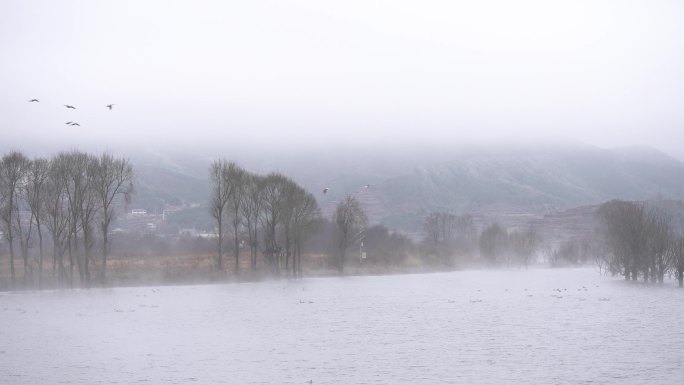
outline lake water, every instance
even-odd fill
[[[672,281],[661,287],[632,285],[617,279],[599,275],[595,268],[565,270],[462,271],[450,273],[305,279],[222,285],[124,288],[10,293],[0,293],[0,384],[308,384],[432,384],[675,384],[684,380],[684,290],[677,289]]]

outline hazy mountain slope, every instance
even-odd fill
[[[576,147],[528,152],[515,151],[492,153],[465,154],[451,161],[415,170],[411,173],[386,180],[382,185],[382,189],[388,198],[386,203],[388,208],[401,207],[413,213],[415,217],[433,210],[480,213],[501,211],[518,212],[545,212],[582,205],[594,204],[615,198],[640,200],[656,198],[660,196],[678,199],[684,198],[684,164],[658,151],[642,148],[607,150],[588,147]],[[391,220],[395,214],[389,209],[386,217]],[[414,221],[412,228],[420,224]]]
[[[131,157],[131,161],[134,167],[135,177],[135,192],[131,205],[132,207],[145,209],[151,213],[161,213],[163,209],[169,206],[187,206],[193,204],[205,205],[209,197],[209,188],[208,171],[198,172],[202,169],[208,170],[208,163],[202,159],[197,157],[172,157],[159,153],[139,153]]]
[[[684,164],[661,152],[648,148],[603,149],[584,145],[538,147],[443,148],[438,151],[422,148],[384,149],[348,152],[330,150],[284,154],[270,153],[232,159],[252,172],[278,171],[292,178],[313,193],[319,201],[325,215],[329,217],[338,201],[350,194],[361,200],[372,221],[408,231],[419,231],[424,215],[434,210],[482,215],[495,215],[503,213],[545,213],[582,205],[596,204],[614,198],[643,200],[661,197],[680,199],[684,197]],[[172,155],[153,154],[134,164],[138,175],[138,205],[150,210],[163,204],[196,203],[205,204],[209,194],[208,167],[211,160],[205,155],[178,154]],[[331,188],[326,195],[321,192],[324,187]]]

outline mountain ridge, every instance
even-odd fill
[[[543,214],[579,206],[597,204],[610,199],[644,200],[662,197],[676,199],[684,198],[684,163],[656,149],[641,146],[610,148],[574,144],[557,146],[544,146],[445,148],[422,155],[420,147],[410,152],[389,149],[354,152],[317,152],[260,157],[237,159],[239,164],[249,170],[259,172],[278,171],[292,178],[315,195],[326,217],[330,217],[336,204],[347,195],[354,195],[362,202],[372,222],[411,233],[420,231],[423,217],[432,211],[493,215],[511,213]],[[193,171],[173,171],[179,179],[193,185],[193,190],[184,192],[177,190],[180,197],[174,202],[188,202],[209,196],[208,169],[209,162],[204,155],[204,161],[197,160]],[[144,170],[152,164],[163,168],[163,162],[140,164],[141,174],[152,175]],[[184,164],[165,159],[166,165]],[[186,161],[193,156],[185,154],[181,157]],[[330,188],[326,194],[321,193],[323,188]],[[164,183],[153,183],[158,188]]]
[[[235,161],[247,170],[258,173],[279,172],[289,177],[314,194],[318,201],[325,217],[330,218],[337,203],[347,195],[356,195],[368,213],[372,223],[383,223],[388,227],[408,233],[420,233],[424,216],[434,211],[490,217],[507,214],[529,214],[540,215],[585,205],[595,205],[611,199],[643,200],[656,199],[684,200],[684,163],[661,151],[647,146],[604,148],[576,143],[551,145],[427,146],[422,145],[380,148],[370,146],[354,148],[317,148],[285,151],[225,150],[226,159]],[[210,194],[209,167],[214,155],[222,151],[204,151],[190,147],[184,149],[150,148],[127,149],[137,177],[136,192],[131,207],[145,209],[149,212],[160,213],[168,206],[183,207],[206,205]]]

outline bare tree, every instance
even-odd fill
[[[72,151],[68,153],[60,153],[58,157],[60,166],[66,177],[65,190],[69,205],[70,221],[69,243],[70,269],[70,281],[73,285],[73,261],[76,259],[81,285],[89,285],[91,280],[89,267],[94,240],[93,224],[98,206],[96,196],[93,191],[93,183],[97,159],[89,154],[77,151]],[[79,235],[81,235],[83,254],[79,253]]]
[[[612,272],[624,275],[626,280],[636,280],[638,273],[644,262],[644,255],[646,254],[647,224],[645,211],[642,205],[632,202],[614,200],[600,205],[597,214],[602,222],[603,235],[614,260],[609,263]]]
[[[264,203],[264,178],[258,175],[252,174],[248,174],[243,182],[244,190],[243,201],[241,204],[241,213],[247,229],[249,248],[250,246],[250,266],[252,271],[256,270],[257,265],[259,222]]]
[[[477,232],[473,217],[469,213],[456,216],[455,221],[455,238],[456,246],[464,251],[471,251],[477,242]]]
[[[315,199],[312,195],[295,183],[291,181],[288,186],[284,219],[284,229],[286,256],[286,266],[295,278],[302,273],[301,264],[301,255],[304,243],[316,228],[321,216],[320,209]],[[291,270],[288,264],[290,256],[292,257]]]
[[[229,168],[235,164],[224,159],[220,159],[213,162],[210,168],[210,174],[212,186],[210,202],[210,213],[215,220],[217,225],[217,234],[218,236],[217,243],[218,252],[216,269],[223,270],[223,247],[225,231],[224,223],[226,207],[235,189],[235,184],[232,184],[228,176]]]
[[[263,237],[263,248],[262,252],[266,262],[274,273],[278,273],[280,268],[282,248],[279,244],[278,239],[278,228],[282,223],[284,212],[286,191],[289,181],[286,177],[278,173],[270,173],[263,180],[263,208],[261,211],[260,220]]]
[[[429,239],[431,239],[433,243],[450,243],[455,237],[458,229],[459,217],[453,214],[441,212],[432,212],[426,218],[423,227],[425,232]]]
[[[239,272],[240,245],[240,232],[243,222],[242,209],[245,199],[247,172],[240,167],[233,163],[228,166],[228,171],[226,175],[230,184],[233,185],[233,191],[228,200],[228,210],[230,217],[233,230],[233,237],[234,257],[235,263],[234,270],[237,275]]]
[[[337,225],[338,233],[338,261],[337,265],[339,273],[342,274],[344,270],[345,261],[347,249],[352,245],[358,242],[362,233],[368,222],[367,216],[361,206],[360,202],[353,196],[348,196],[337,205],[333,218],[333,222]]]
[[[0,162],[0,186],[2,189],[3,205],[0,211],[0,215],[5,228],[5,235],[8,242],[10,254],[10,259],[11,281],[14,287],[16,280],[14,261],[14,227],[15,221],[18,217],[18,191],[25,175],[29,160],[21,153],[17,151],[12,151],[4,156]]]
[[[674,238],[669,247],[668,252],[669,260],[676,277],[678,281],[678,286],[683,288],[684,282],[684,234],[679,234]]]
[[[427,238],[430,239],[435,245],[441,241],[441,217],[440,213],[436,212],[432,212],[424,219],[423,229],[425,233]]]
[[[644,277],[647,281],[650,269],[651,282],[663,283],[665,274],[669,267],[668,258],[668,250],[673,237],[671,230],[670,219],[665,213],[656,209],[652,209],[648,214],[646,219],[647,239],[646,252],[645,257],[646,259],[642,265]]]
[[[294,256],[292,269],[295,277],[302,277],[302,252],[304,245],[309,239],[318,229],[322,218],[320,208],[315,198],[308,192],[303,197],[295,211],[294,228]]]
[[[592,237],[586,236],[574,236],[562,241],[558,246],[558,248],[552,251],[549,256],[549,260],[552,267],[560,267],[570,265],[579,265],[585,263],[587,259],[593,256],[595,261],[601,270],[605,262],[600,260],[595,256],[603,250]]]
[[[479,243],[481,256],[485,259],[488,264],[496,265],[502,263],[508,247],[508,233],[500,226],[496,222],[490,226],[484,229],[481,234]]]
[[[455,255],[466,255],[473,251],[477,241],[476,230],[472,216],[466,214],[458,215],[441,212],[433,212],[424,219],[423,228],[426,237],[423,243],[427,248],[426,252],[447,259],[443,260],[449,264],[453,263]]]
[[[528,230],[524,231],[514,231],[509,234],[509,242],[513,253],[518,262],[526,267],[527,267],[533,258],[539,242],[538,236],[534,230]]]
[[[610,263],[613,258],[611,257],[610,252],[607,245],[605,241],[602,237],[591,237],[592,247],[590,251],[592,259],[596,265],[599,269],[599,273],[603,275],[610,271]]]
[[[19,241],[20,250],[23,263],[23,284],[25,288],[29,281],[33,281],[33,265],[29,258],[29,249],[33,241],[34,225],[33,215],[28,206],[28,196],[26,175],[24,175],[16,193],[17,201],[17,214],[13,225],[16,237]]]
[[[45,207],[44,213],[45,219],[45,224],[52,239],[53,247],[53,276],[57,276],[60,283],[65,284],[67,277],[66,270],[63,259],[69,243],[71,226],[70,221],[71,217],[69,209],[68,199],[66,195],[66,168],[61,164],[67,158],[57,156],[51,161],[48,176],[45,187],[44,203]]]
[[[283,199],[281,203],[282,221],[282,236],[284,243],[284,249],[285,259],[284,266],[287,273],[290,274],[290,258],[293,254],[294,242],[294,228],[293,223],[297,201],[300,197],[300,188],[294,181],[288,180],[284,184],[282,191]]]
[[[20,182],[17,187],[16,198],[17,215],[15,216],[14,227],[16,236],[19,240],[20,249],[23,262],[23,285],[26,286],[29,281],[33,282],[33,262],[29,260],[29,250],[32,245],[35,226],[36,221],[35,218],[36,213],[31,205],[33,196],[35,192],[34,186],[31,182],[32,177],[31,175],[32,161],[27,159],[26,162],[24,174]]]
[[[131,195],[133,192],[133,170],[129,160],[122,158],[114,158],[110,153],[103,153],[93,164],[92,183],[93,191],[98,201],[98,205],[101,210],[99,225],[100,232],[103,238],[101,254],[102,260],[102,266],[100,272],[100,279],[102,283],[106,283],[106,276],[107,258],[111,247],[108,236],[109,228],[115,216],[115,206],[117,197],[122,196],[125,203],[129,203]]]
[[[619,273],[624,275],[625,279],[637,280],[638,274],[641,273],[645,281],[662,282],[665,274],[670,267],[668,256],[669,245],[672,239],[670,220],[666,214],[656,209],[647,211],[641,203],[614,200],[602,204],[597,212],[602,222],[603,237],[608,248],[609,254],[612,258],[607,264],[612,273]]]
[[[363,244],[364,248],[368,253],[364,262],[389,267],[400,265],[403,262],[413,254],[414,246],[412,241],[407,237],[395,231],[393,231],[381,224],[377,224],[369,227],[364,231]]]
[[[99,203],[94,186],[95,176],[97,174],[98,160],[95,156],[81,152],[78,163],[85,171],[85,180],[79,193],[80,197],[80,207],[79,207],[81,226],[83,238],[83,253],[85,282],[86,286],[90,286],[92,279],[90,272],[90,266],[93,259],[92,253],[95,243],[96,230],[94,226],[97,214],[100,209]]]
[[[49,175],[50,164],[48,160],[43,158],[37,158],[31,161],[28,172],[26,188],[27,202],[31,212],[32,219],[36,224],[36,228],[38,236],[39,250],[38,273],[38,286],[42,288],[42,275],[44,256],[42,225],[41,221],[44,215],[44,211],[46,190],[46,186]]]

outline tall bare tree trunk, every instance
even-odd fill
[[[103,235],[102,260],[102,266],[100,272],[100,279],[102,283],[102,285],[106,285],[107,280],[106,275],[106,270],[109,244],[108,237],[108,232],[104,230]]]
[[[239,274],[239,266],[240,246],[238,236],[239,236],[238,225],[234,223],[233,229],[234,227],[234,247],[235,265],[234,270],[235,274]]]
[[[10,262],[11,280],[11,284],[14,289],[16,281],[15,277],[14,256],[13,242],[9,240],[10,258]]]
[[[90,240],[90,236],[85,234],[85,231],[84,234],[84,269],[85,285],[90,288],[90,283],[91,283],[89,267],[90,261],[90,246],[89,244]],[[82,284],[83,286],[83,281]]]
[[[71,236],[69,236],[68,240],[68,244],[69,266],[69,287],[73,288],[73,278],[74,272],[73,274],[74,266],[74,257],[73,253],[72,240]]]
[[[42,275],[44,256],[43,242],[42,233],[40,226],[40,222],[38,222],[37,227],[39,242],[39,255],[38,276],[38,287],[42,289]]]
[[[223,268],[223,241],[224,243],[223,236],[223,222],[222,220],[218,220],[218,225],[217,223],[218,231],[218,247],[217,268],[220,272]]]

